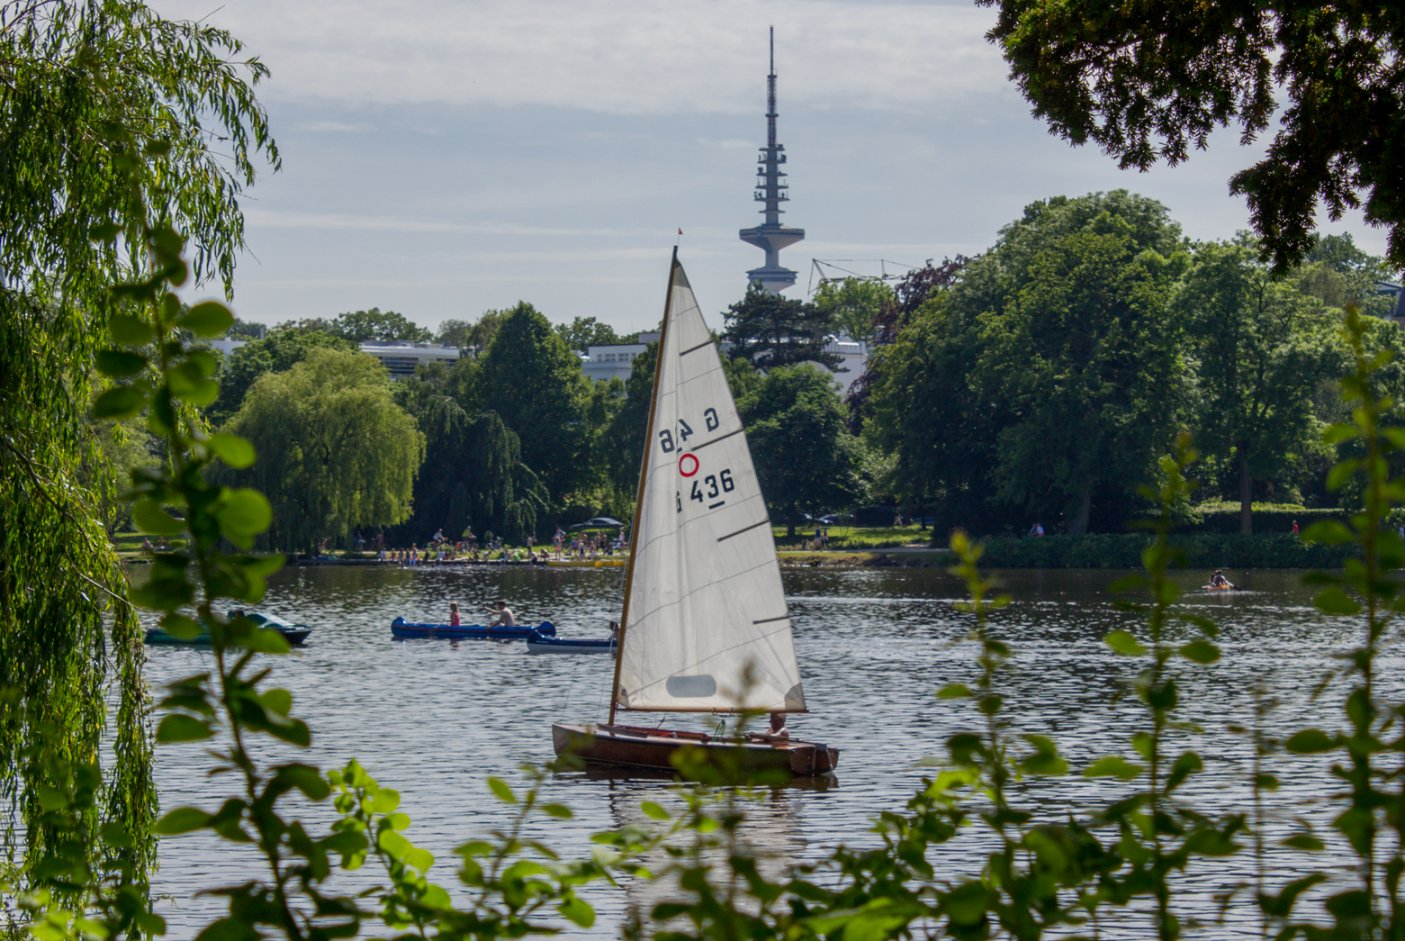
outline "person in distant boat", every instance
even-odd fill
[[[1230,589],[1234,588],[1233,584],[1226,578],[1221,570],[1215,570],[1209,582],[1209,587],[1217,589]]]
[[[459,608],[457,602],[451,602],[450,609],[450,626],[461,626],[461,620]]]
[[[1027,534],[1029,537],[1041,537],[1046,534],[1041,522],[1036,521],[1031,527]]]
[[[768,733],[763,737],[774,740],[787,740],[790,736],[786,724],[785,712],[772,712],[769,717],[770,723],[770,728]]]
[[[489,610],[493,610],[497,612],[497,616],[487,625],[490,627],[510,627],[515,626],[515,616],[512,610],[508,606],[505,600],[500,599],[493,605],[489,606]]]

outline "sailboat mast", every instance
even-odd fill
[[[638,550],[637,540],[654,437],[654,428],[664,354],[671,315],[674,276],[678,267],[677,248],[676,244],[673,250],[662,322],[660,331],[640,473],[636,493],[636,501],[630,536],[630,552],[626,573],[626,581],[620,626],[616,640],[615,664],[609,710],[609,724],[614,725],[616,717],[623,647],[629,622],[630,602]]]

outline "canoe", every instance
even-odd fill
[[[604,653],[613,653],[614,643],[610,638],[564,638],[540,633],[528,637],[526,646],[529,653],[536,654],[560,653],[565,654]]]
[[[313,629],[301,624],[293,624],[267,612],[253,611],[231,611],[226,614],[231,619],[241,615],[261,628],[277,630],[291,646],[301,646],[307,639]],[[210,646],[212,640],[207,632],[203,632],[189,640],[175,637],[158,627],[145,631],[145,644],[158,646],[167,645]]]
[[[553,636],[557,633],[554,625],[546,620],[537,625],[518,625],[510,627],[477,625],[457,625],[408,622],[402,617],[396,617],[391,625],[392,635],[397,638],[495,639],[525,639],[539,634]]]

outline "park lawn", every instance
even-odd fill
[[[921,525],[891,526],[855,526],[844,524],[837,524],[826,528],[828,535],[827,550],[860,550],[920,546],[925,547],[930,543],[931,531]],[[812,549],[814,526],[804,529],[797,525],[795,537],[787,537],[788,526],[772,526],[777,547],[784,550]]]

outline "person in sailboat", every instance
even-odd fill
[[[499,599],[494,605],[490,605],[488,609],[497,613],[495,618],[489,622],[488,627],[510,627],[515,626],[515,616],[505,600]]]

